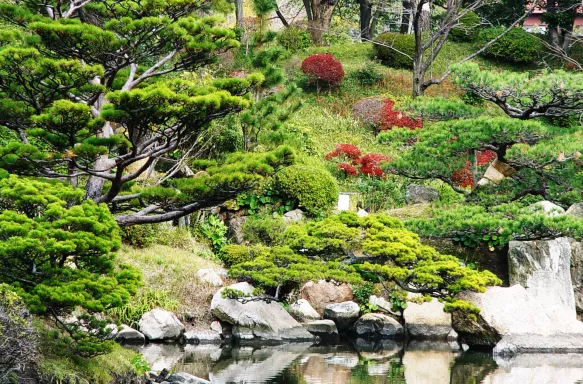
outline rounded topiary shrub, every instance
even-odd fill
[[[415,53],[415,39],[413,35],[394,33],[385,33],[378,36],[374,45],[375,55],[384,64],[396,68],[413,69],[413,60],[411,59]]]
[[[450,32],[449,36],[450,40],[457,42],[471,42],[476,40],[480,31],[481,20],[479,16],[474,12],[470,11],[460,18],[459,23],[460,25],[453,28]]]
[[[278,36],[278,43],[284,48],[289,51],[294,53],[303,50],[307,48],[311,45],[311,39],[309,34],[306,30],[296,26],[291,26],[284,29]]]
[[[544,51],[545,47],[543,43],[535,36],[525,31],[521,28],[513,28],[505,35],[489,47],[482,55],[497,60],[520,64],[525,63],[531,63],[539,57],[540,52]],[[484,28],[477,37],[481,44],[484,44],[500,35],[504,31],[503,27]]]
[[[275,186],[281,194],[290,199],[297,201],[298,205],[306,210],[311,215],[319,215],[333,208],[337,201],[339,192],[336,180],[326,169],[302,165],[293,165],[282,170],[275,175]]]
[[[308,78],[310,83],[318,85],[325,85],[331,87],[339,86],[345,74],[341,63],[332,54],[316,54],[306,58],[301,65],[301,70]]]

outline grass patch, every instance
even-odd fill
[[[111,353],[91,358],[83,358],[69,355],[60,351],[55,350],[54,344],[50,337],[48,328],[44,325],[38,325],[41,341],[39,344],[41,347],[38,360],[38,370],[41,383],[70,384],[109,384],[114,382],[122,384],[139,383],[138,377],[140,374],[132,363],[138,357],[136,353],[119,345],[115,344]]]
[[[144,249],[138,249],[126,246],[122,247],[118,257],[119,262],[135,266],[142,270],[145,285],[141,291],[163,291],[167,292],[168,299],[178,301],[176,312],[181,320],[196,328],[207,328],[211,320],[209,309],[210,301],[217,288],[209,286],[200,282],[196,274],[199,269],[206,268],[221,268],[218,264],[196,255],[195,250],[187,250],[161,245],[155,245]]]

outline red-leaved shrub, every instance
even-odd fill
[[[389,157],[385,155],[374,153],[369,153],[361,156],[361,151],[356,145],[350,144],[337,144],[335,150],[325,155],[325,159],[328,161],[335,159],[342,161],[337,164],[338,169],[342,171],[345,176],[357,176],[359,172],[364,175],[375,177],[382,177],[386,175],[381,168],[381,163],[390,161]]]
[[[325,160],[329,160],[333,158],[339,157],[343,157],[352,160],[357,159],[361,156],[361,152],[359,148],[355,145],[351,144],[337,144],[335,150],[325,155]]]
[[[345,173],[345,176],[357,176],[358,172],[358,170],[352,165],[345,163],[340,163],[337,168]]]
[[[332,87],[338,86],[341,82],[345,74],[341,63],[335,57],[330,54],[316,54],[306,58],[301,65],[302,72],[308,76],[310,82],[319,85],[321,82],[326,84],[327,86]]]
[[[360,171],[367,176],[371,176],[382,177],[384,173],[380,167],[381,163],[390,161],[389,157],[385,155],[374,153],[369,153],[359,158]]]
[[[395,127],[399,127],[408,128],[412,130],[422,128],[422,119],[414,119],[406,115],[402,112],[395,110],[394,107],[395,103],[389,99],[384,100],[384,106],[380,113],[380,116],[378,126],[378,130],[389,130]]]
[[[452,174],[451,180],[457,185],[461,187],[473,187],[474,183],[473,174],[471,168],[472,163],[468,160],[465,164],[464,168],[454,171]],[[477,165],[482,166],[489,163],[496,158],[496,153],[490,150],[483,151],[477,151]]]

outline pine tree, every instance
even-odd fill
[[[180,189],[180,198],[169,203],[165,196],[155,197],[160,188],[130,189],[136,180],[161,157],[182,152],[187,143],[193,143],[204,134],[211,122],[243,110],[253,104],[252,92],[265,80],[262,74],[252,74],[243,78],[216,79],[208,83],[185,80],[179,75],[185,71],[194,71],[215,61],[228,50],[238,46],[233,30],[222,27],[220,16],[203,16],[218,2],[185,0],[171,1],[89,0],[38,4],[0,5],[0,18],[19,27],[20,32],[5,41],[0,50],[0,124],[12,132],[13,141],[0,148],[0,166],[18,174],[68,179],[73,185],[83,184],[87,197],[97,202],[109,203],[114,210],[132,203],[134,212],[119,216],[118,223],[127,225],[173,219],[202,208],[218,204],[251,187],[258,178],[252,173],[262,161],[264,170],[287,164],[292,159],[288,150],[277,151],[262,158],[237,158],[238,164],[230,163],[191,183],[190,195]],[[162,188],[171,188],[173,182],[170,178]],[[151,203],[142,206],[145,194]]]

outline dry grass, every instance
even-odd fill
[[[143,289],[160,290],[166,290],[171,298],[181,302],[176,315],[190,328],[207,328],[211,320],[209,309],[211,298],[218,288],[210,286],[199,281],[196,274],[199,269],[206,268],[220,269],[222,266],[210,260],[197,256],[194,251],[181,249],[162,245],[155,245],[145,249],[140,249],[124,246],[119,254],[119,261],[139,268],[143,273],[145,285]]]

